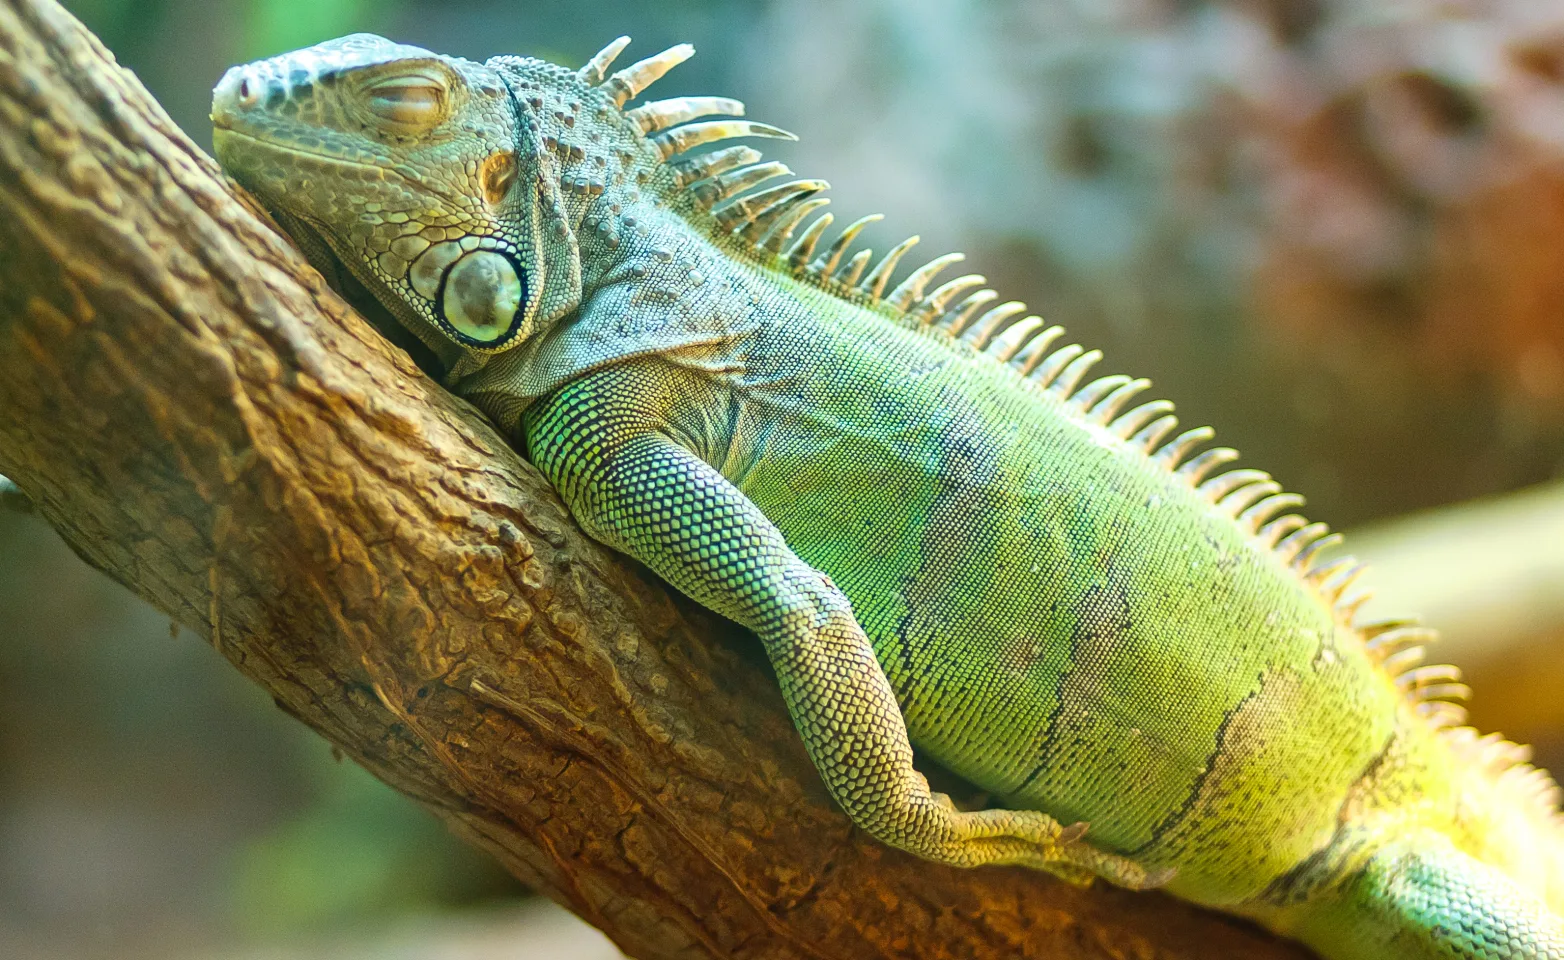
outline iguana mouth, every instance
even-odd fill
[[[312,161],[319,164],[373,171],[382,175],[394,176],[404,182],[447,202],[454,208],[459,208],[468,204],[468,199],[436,188],[426,181],[413,177],[394,167],[351,160],[337,155],[304,149],[277,140],[265,138],[240,130],[214,118],[214,142],[218,134],[238,138],[255,144],[263,148],[280,152]]]

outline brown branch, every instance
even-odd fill
[[[944,870],[881,847],[856,831],[830,806],[748,637],[677,600],[643,571],[582,537],[545,483],[471,409],[443,393],[365,323],[219,178],[215,167],[77,22],[50,0],[0,0],[0,464],[81,556],[205,637],[286,709],[535,885],[603,929],[635,957],[1300,957],[1303,953],[1240,924],[1157,895],[1075,889],[1022,870]]]

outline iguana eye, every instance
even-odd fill
[[[422,127],[431,125],[440,119],[444,109],[445,91],[441,85],[426,77],[400,77],[386,80],[376,84],[367,91],[369,109],[378,116],[398,124],[413,127]]]

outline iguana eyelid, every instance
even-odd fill
[[[407,127],[426,127],[438,122],[446,115],[451,99],[450,80],[430,72],[397,73],[371,81],[362,88],[367,108],[378,117]]]
[[[400,91],[424,88],[435,90],[443,97],[446,84],[444,80],[436,77],[418,74],[387,77],[373,82],[367,86],[366,92],[375,93],[386,91]]]

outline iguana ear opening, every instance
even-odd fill
[[[480,182],[485,201],[491,210],[499,207],[515,182],[519,170],[514,151],[505,150],[493,154],[484,162],[480,171]]]

